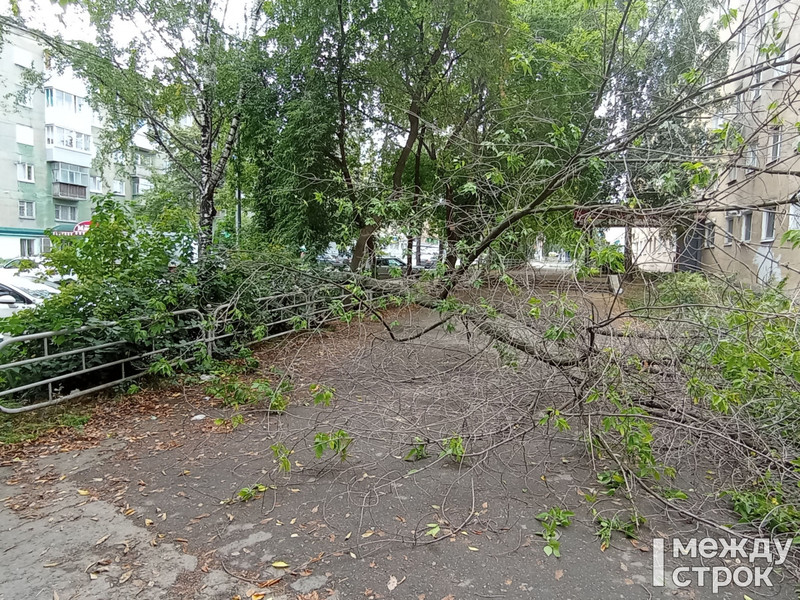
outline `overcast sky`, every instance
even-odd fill
[[[91,42],[95,39],[95,32],[82,8],[76,2],[64,7],[50,0],[18,0],[21,15],[29,26],[42,30],[51,35],[60,35],[67,39]],[[246,17],[252,9],[253,0],[214,0],[214,13],[223,23],[225,29],[231,33],[244,33]],[[119,21],[113,28],[118,45],[124,45],[136,36],[142,36],[148,29],[145,19],[138,19],[132,23]],[[0,1],[0,14],[11,15],[10,3]]]

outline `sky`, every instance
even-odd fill
[[[60,35],[69,40],[94,41],[97,32],[91,25],[85,12],[76,1],[63,7],[57,2],[49,0],[19,0],[20,14],[28,25],[41,30],[51,35]],[[212,0],[216,17],[222,21],[225,29],[230,33],[244,34],[247,16],[252,10],[254,0]],[[135,37],[144,35],[149,29],[145,19],[141,18],[131,22],[119,21],[112,26],[118,45],[125,45]],[[0,7],[0,14],[11,15],[10,2],[1,2]],[[155,53],[159,54],[159,48],[153,48]]]

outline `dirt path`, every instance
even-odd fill
[[[103,435],[87,426],[92,436],[64,433],[44,444],[3,450],[2,486],[0,600],[37,598],[126,599],[180,598],[367,599],[456,600],[486,598],[743,598],[743,591],[732,587],[715,596],[706,588],[652,587],[651,537],[661,535],[703,536],[692,522],[669,520],[659,507],[638,506],[648,521],[635,541],[615,532],[610,547],[601,551],[595,516],[629,518],[631,507],[625,499],[599,494],[585,445],[573,432],[530,431],[529,407],[539,412],[568,391],[565,380],[533,363],[502,368],[486,340],[463,331],[433,333],[407,345],[391,342],[376,323],[366,323],[319,334],[299,335],[257,352],[264,374],[284,373],[295,385],[290,410],[278,418],[255,408],[244,411],[245,423],[234,429],[214,424],[213,419],[230,417],[233,411],[206,397],[202,386],[152,391],[122,402],[131,409],[103,422]],[[536,515],[556,505],[576,512],[572,524],[561,531],[561,558],[546,556]],[[314,435],[342,430],[354,438],[346,461],[313,454]],[[461,463],[439,455],[435,442],[461,436],[467,455]],[[314,406],[307,387],[316,382],[337,388],[331,407]],[[753,598],[766,590],[772,598],[793,598],[793,585],[773,577],[774,588],[745,592]],[[290,474],[279,472],[271,446],[279,442],[292,449]],[[403,461],[416,437],[428,441],[428,458],[415,462]],[[430,321],[430,313],[397,314],[407,332]],[[250,487],[256,496],[248,501],[236,500],[238,491]],[[668,569],[687,561],[668,558]]]

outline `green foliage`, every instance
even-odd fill
[[[240,501],[245,502],[252,500],[258,497],[258,494],[265,492],[267,489],[267,487],[261,484],[256,484],[249,487],[245,487],[239,490],[238,495]]]
[[[334,456],[339,456],[342,461],[346,461],[348,454],[348,450],[354,439],[345,431],[340,429],[334,432],[327,433],[325,432],[318,432],[314,438],[314,448],[315,454],[318,459],[322,457],[327,449],[331,450]]]
[[[314,405],[323,405],[329,407],[334,396],[335,390],[334,388],[320,384],[311,384],[308,391],[312,394]]]
[[[569,423],[567,421],[561,414],[559,410],[552,407],[548,407],[545,412],[545,415],[538,421],[538,425],[542,426],[545,425],[551,425],[558,431],[563,432],[570,429]]]
[[[498,353],[502,366],[516,370],[519,366],[519,358],[517,352],[511,347],[500,342],[496,342],[493,347]]]
[[[411,448],[404,458],[404,460],[412,462],[428,458],[425,441],[418,437],[415,437]]]
[[[61,407],[54,408],[18,415],[0,413],[0,444],[16,444],[35,440],[55,430],[62,428],[72,428],[80,431],[91,419],[91,414],[74,409],[65,409]]]
[[[688,499],[688,495],[680,489],[669,488],[661,490],[661,493],[663,497],[669,500],[684,500]]]
[[[557,507],[552,507],[547,511],[539,514],[535,517],[543,525],[543,531],[538,533],[547,543],[544,548],[544,553],[548,556],[553,556],[560,558],[559,528],[570,526],[574,512]]]
[[[445,440],[442,446],[442,450],[439,456],[442,457],[449,456],[454,461],[458,463],[462,462],[465,456],[466,452],[463,438],[459,435],[455,435]]]
[[[230,419],[218,418],[214,420],[214,424],[218,426],[225,426],[230,425],[231,429],[235,430],[235,429],[244,424],[245,420],[244,415],[237,413],[230,417]]]
[[[781,483],[775,480],[768,473],[748,489],[736,490],[730,490],[723,492],[723,496],[730,498],[735,512],[740,515],[740,522],[757,524],[760,529],[767,531],[772,535],[780,533],[795,533],[800,530],[800,509],[797,504],[790,500]]]
[[[222,400],[224,405],[236,407],[250,404],[263,403],[267,405],[267,410],[271,412],[282,413],[288,408],[289,399],[286,394],[292,390],[291,382],[282,379],[276,389],[267,379],[257,379],[248,385],[237,377],[228,375],[220,375],[210,382],[206,389],[209,395]]]
[[[636,539],[639,526],[645,523],[645,519],[637,515],[630,515],[628,520],[623,520],[617,514],[610,518],[604,517],[593,510],[598,527],[595,534],[601,539],[601,549],[604,550],[610,546],[612,534],[615,531],[622,533],[629,538]]]
[[[278,443],[271,446],[274,455],[278,463],[279,470],[287,474],[291,472],[291,462],[289,458],[291,451],[282,443]]]
[[[441,529],[440,525],[437,523],[430,523],[426,525],[426,531],[425,535],[430,536],[435,538],[439,533]]]
[[[624,272],[625,268],[625,260],[624,255],[619,246],[607,244],[595,249],[591,250],[590,258],[595,264],[606,272],[614,274],[620,274]]]
[[[658,284],[657,288],[658,292],[657,303],[666,306],[676,306],[694,304],[704,304],[713,303],[718,297],[715,293],[707,277],[700,273],[690,272],[679,272],[670,275]]]
[[[598,473],[597,478],[598,482],[607,488],[606,494],[610,496],[614,495],[617,490],[625,484],[625,480],[623,476],[619,471],[613,470],[606,470]]]
[[[290,324],[295,331],[300,331],[308,329],[308,320],[298,315],[294,315],[290,320]]]

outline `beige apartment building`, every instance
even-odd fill
[[[800,157],[798,153],[800,110],[799,65],[795,62],[800,51],[799,0],[740,0],[729,5],[737,11],[736,19],[731,25],[729,72],[732,82],[726,88],[726,108],[712,119],[711,129],[728,130],[728,158],[720,166],[719,177],[706,208],[700,215],[700,265],[703,270],[732,278],[757,289],[787,278],[787,289],[800,289],[800,251],[781,241],[788,229],[800,229]]]

